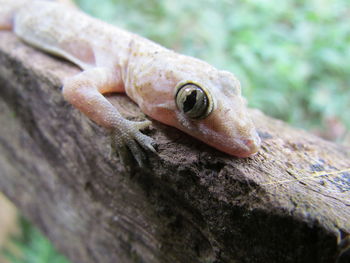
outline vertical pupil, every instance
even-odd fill
[[[185,100],[183,104],[183,110],[185,113],[191,110],[194,106],[196,102],[197,92],[195,89],[194,91],[193,91],[188,95],[187,95]]]

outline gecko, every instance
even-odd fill
[[[11,30],[24,42],[40,50],[63,58],[78,66],[82,71],[78,74],[63,81],[62,93],[65,99],[94,122],[110,130],[112,134],[112,144],[122,159],[127,153],[131,154],[141,167],[148,151],[156,153],[154,140],[141,131],[151,125],[150,120],[136,122],[124,118],[119,112],[105,97],[105,93],[125,93],[148,116],[160,122],[178,129],[227,154],[238,157],[248,157],[257,153],[261,142],[256,129],[249,115],[245,100],[242,95],[240,82],[232,73],[218,69],[199,59],[177,53],[152,41],[94,18],[73,6],[59,1],[37,0],[0,0],[0,30]]]

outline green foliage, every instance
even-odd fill
[[[242,82],[243,90],[251,106],[259,108],[268,114],[293,123],[299,126],[310,127],[319,124],[322,119],[327,116],[337,117],[350,126],[350,116],[344,113],[350,106],[349,94],[350,72],[350,18],[349,14],[350,6],[348,0],[287,0],[283,1],[255,0],[236,1],[232,0],[203,0],[199,1],[179,0],[175,1],[171,0],[158,1],[154,0],[104,0],[80,0],[79,3],[84,10],[96,16],[149,38],[166,46],[186,54],[201,58],[218,67],[235,73]]]
[[[69,263],[69,261],[61,255],[54,249],[52,245],[35,227],[25,220],[21,219],[21,223],[22,236],[13,240],[13,242],[18,249],[18,253],[15,252],[5,251],[2,254],[12,263]]]

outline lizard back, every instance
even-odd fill
[[[128,53],[129,44],[133,36],[132,34],[91,17],[74,8],[57,3],[45,1],[31,1],[22,6],[14,18],[14,30],[16,34],[26,42],[38,48],[55,55],[63,57],[76,64],[83,69],[95,66],[100,66],[101,62],[106,63],[106,57],[108,54],[110,58],[117,58],[121,61],[125,60]],[[107,48],[111,46],[115,47],[112,51]]]

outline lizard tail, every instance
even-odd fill
[[[11,30],[13,21],[13,17],[16,10],[23,4],[28,0],[0,0],[0,7],[1,5],[0,12],[0,30]]]
[[[77,6],[75,2],[73,1],[75,0],[50,0],[53,1],[58,2],[63,4],[67,6],[74,7],[72,8],[77,8]]]
[[[0,30],[11,30],[13,27],[13,21],[14,15],[17,9],[18,9],[25,3],[32,1],[37,1],[35,0],[0,0]],[[65,5],[67,5],[74,8],[78,8],[77,7],[73,0],[45,0],[48,1],[53,1],[61,3]]]

